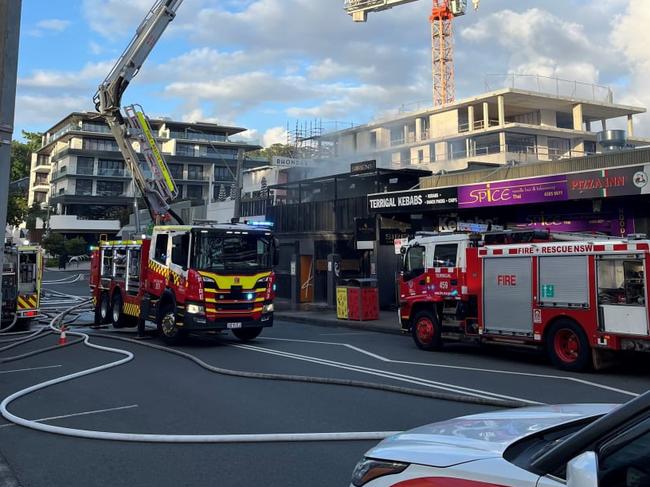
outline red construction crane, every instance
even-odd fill
[[[453,31],[452,27],[454,18],[466,14],[467,0],[433,0],[432,12],[429,19],[431,24],[432,54],[433,104],[439,106],[453,102],[455,98],[454,55]],[[366,22],[368,13],[385,10],[418,0],[345,0],[345,9],[355,22]],[[472,0],[475,11],[479,8],[480,0]]]

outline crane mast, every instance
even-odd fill
[[[108,124],[128,167],[131,171],[136,185],[145,201],[153,221],[166,220],[172,217],[181,223],[180,218],[170,209],[170,203],[178,194],[178,190],[152,132],[148,119],[139,105],[125,107],[123,115],[121,107],[122,96],[132,79],[137,75],[143,64],[169,24],[174,18],[177,10],[183,0],[157,0],[137,29],[135,35],[106,78],[100,85],[93,99],[96,109]],[[138,145],[144,157],[142,162],[133,144]]]
[[[433,106],[440,106],[451,103],[455,100],[454,46],[453,39],[453,18],[466,14],[467,0],[432,0],[433,4],[430,17],[432,46],[432,70]],[[355,22],[365,22],[369,13],[381,11],[412,2],[417,0],[345,0],[344,8]],[[480,0],[472,0],[475,11],[479,8]]]

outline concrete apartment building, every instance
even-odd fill
[[[50,229],[64,233],[115,233],[120,227],[118,220],[131,210],[133,204],[134,188],[131,176],[108,126],[93,113],[75,112],[65,117],[45,132],[42,147],[32,155],[32,163],[28,204],[39,203],[50,206],[52,213],[49,220]],[[244,131],[244,128],[205,123],[190,123],[160,119],[150,121],[171,171],[179,187],[179,200],[189,200],[194,205],[202,205],[217,199],[222,185],[229,191],[232,184],[238,150],[250,151],[261,148],[256,145],[232,141],[231,137]],[[246,167],[254,167],[262,162],[246,161]]]
[[[598,131],[625,125],[628,146],[648,145],[650,140],[634,136],[634,115],[646,112],[644,108],[614,104],[611,90],[601,86],[537,77],[513,77],[512,86],[465,99],[442,107],[424,109],[401,114],[342,131],[333,132],[322,137],[323,144],[329,144],[337,159],[350,162],[375,158],[381,167],[397,168],[414,166],[436,172],[464,170],[472,164],[498,165],[562,159],[601,152],[597,139]]]

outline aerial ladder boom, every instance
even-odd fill
[[[106,78],[101,84],[93,99],[97,110],[107,122],[129,169],[133,175],[135,183],[146,203],[153,220],[174,218],[181,224],[180,218],[170,209],[170,203],[178,194],[178,190],[152,132],[147,118],[139,105],[132,105],[125,108],[125,113],[120,112],[122,96],[132,79],[136,76],[145,61],[167,27],[174,18],[177,10],[183,0],[157,0],[136,31],[135,35]],[[144,157],[142,162],[134,146],[137,142]]]

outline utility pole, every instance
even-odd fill
[[[237,155],[236,182],[235,180],[236,189],[234,211],[234,218],[239,219],[241,216],[241,203],[243,180],[244,157],[245,153],[243,148],[239,148]]]
[[[11,145],[13,130],[17,74],[17,68],[21,6],[22,0],[0,0],[0,246],[0,277],[4,261],[4,245],[6,224],[10,173]],[[2,302],[2,290],[0,285],[0,302]]]

